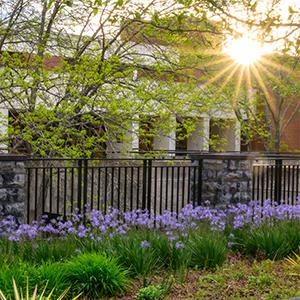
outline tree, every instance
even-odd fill
[[[271,60],[267,60],[265,64],[263,62],[255,68],[251,70],[253,79],[252,82],[252,95],[249,96],[246,90],[242,91],[244,95],[240,97],[236,112],[242,124],[244,135],[248,137],[248,142],[256,138],[265,150],[279,152],[281,151],[294,150],[286,145],[283,138],[292,122],[298,121],[300,110],[300,100],[299,102],[300,90],[299,79],[300,73],[299,58],[285,55],[273,55]]]
[[[206,85],[204,90],[201,86],[210,76],[211,69],[207,60],[214,60],[227,33],[233,34],[234,21],[245,23],[228,12],[228,7],[221,1],[174,0],[170,1],[151,0],[147,1],[127,0],[1,0],[2,9],[0,47],[1,54],[0,89],[0,101],[2,106],[11,108],[10,127],[7,135],[2,137],[2,142],[13,145],[13,151],[22,146],[28,153],[41,156],[90,156],[103,149],[103,144],[112,141],[124,140],[128,131],[137,134],[131,125],[136,122],[147,122],[150,116],[155,117],[156,125],[150,135],[158,135],[163,131],[167,132],[173,122],[171,116],[188,114],[194,116],[210,112],[220,108],[230,111],[230,102],[226,100],[226,94],[217,91],[218,84]],[[264,33],[279,25],[273,15],[266,16],[258,25],[253,20],[257,14],[255,5],[249,8],[247,2],[231,1],[231,4],[239,3],[254,14],[246,22],[251,27],[260,28]],[[208,48],[215,48],[213,54],[205,54]],[[188,120],[189,132],[193,129],[194,123]],[[218,16],[218,21],[213,21],[213,16]],[[266,20],[270,20],[269,27],[265,25]],[[289,36],[296,33],[293,28]]]
[[[1,73],[0,99],[2,106],[12,108],[12,119],[10,123],[14,125],[9,129],[9,136],[5,138],[7,142],[15,141],[15,146],[24,146],[29,153],[45,156],[65,155],[74,156],[91,155],[94,148],[100,148],[107,141],[122,139],[133,123],[154,114],[166,128],[170,115],[191,109],[189,102],[183,95],[195,95],[195,92],[185,93],[191,89],[189,77],[184,71],[192,67],[183,65],[178,59],[178,54],[168,46],[181,33],[192,31],[216,33],[215,28],[201,28],[203,20],[195,22],[193,29],[186,29],[183,20],[188,17],[188,8],[173,1],[163,4],[154,0],[146,4],[135,1],[94,1],[44,0],[40,1],[28,0],[1,1],[6,14],[1,22],[2,34],[0,45],[2,67]],[[149,38],[158,29],[166,42]]]

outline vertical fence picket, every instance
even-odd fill
[[[55,214],[64,216],[75,211],[85,216],[86,210],[97,208],[105,213],[109,206],[115,207],[124,212],[139,208],[148,209],[151,214],[161,214],[165,209],[178,213],[184,205],[191,202],[194,206],[202,205],[203,195],[202,187],[204,174],[211,176],[203,168],[203,159],[151,159],[131,159],[125,160],[101,159],[101,163],[96,160],[81,159],[69,161],[57,160],[47,160],[40,164],[27,165],[26,205],[27,222],[37,219],[41,213]],[[275,159],[267,159],[263,160],[253,159],[252,174],[252,197],[263,205],[264,199],[269,199],[273,202],[278,202],[282,200],[295,204],[296,199],[299,195],[300,184],[299,180],[300,174],[299,159],[296,164],[291,161],[283,160],[280,156]],[[206,183],[204,193],[208,187]]]

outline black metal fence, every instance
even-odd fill
[[[65,215],[76,212],[85,214],[87,210],[96,209],[106,211],[108,207],[112,206],[124,212],[136,209],[147,209],[154,214],[159,214],[166,210],[179,212],[182,207],[191,202],[195,205],[201,205],[201,181],[201,165],[198,160],[193,162],[189,159],[115,159],[95,160],[89,159],[67,160],[56,160],[32,160],[27,167],[27,222],[36,219],[44,213],[55,215]]]
[[[291,157],[283,159],[280,157],[279,157],[268,160],[262,160],[259,162],[253,164],[253,170],[252,185],[253,183],[252,194],[254,200],[263,201],[269,199],[275,202],[284,202],[288,204],[295,204],[295,202],[300,195],[300,158],[295,157]]]
[[[206,160],[246,160],[251,161],[251,189],[249,198],[263,202],[266,198],[278,202],[283,201],[293,204],[300,195],[300,155],[258,155],[254,153],[250,154],[207,154],[193,155],[189,158],[174,158],[176,157],[157,159],[77,159],[73,160],[53,159],[35,159],[26,161],[26,203],[26,213],[28,222],[38,218],[44,213],[55,215],[65,215],[76,212],[85,215],[86,211],[93,209],[105,211],[111,206],[117,208],[122,212],[138,209],[147,209],[153,214],[159,214],[166,210],[177,212],[189,202],[199,206],[206,200],[202,193],[204,168]]]

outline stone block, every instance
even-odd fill
[[[15,175],[14,180],[14,184],[19,186],[22,187],[26,184],[25,183],[26,178],[25,174],[21,174],[19,173]]]
[[[19,223],[23,223],[24,222],[24,218],[25,206],[24,202],[20,203],[17,203],[9,204],[4,207],[4,211],[5,213],[13,216],[17,219]]]
[[[202,191],[215,192],[219,190],[220,190],[221,187],[220,186],[217,182],[204,182],[202,186]]]
[[[245,161],[240,161],[239,168],[241,170],[251,170],[252,168],[252,162],[249,160],[243,160]]]
[[[251,185],[250,180],[246,181],[243,181],[239,182],[239,190],[243,192],[247,192],[251,190]]]
[[[247,203],[252,200],[253,200],[252,197],[252,193],[250,192],[241,192],[241,202],[246,203]]]
[[[8,186],[14,183],[15,173],[13,172],[5,172],[7,173],[2,173],[3,184],[1,185],[5,186]],[[0,170],[1,172],[1,168]]]
[[[232,202],[233,195],[229,192],[224,195],[223,193],[222,198],[221,196],[218,202],[219,203],[221,204],[222,203],[223,205],[224,203],[227,204],[233,203]]]
[[[7,190],[4,188],[0,188],[0,203],[6,203],[7,201]]]
[[[225,171],[223,175],[222,178],[223,176],[223,181],[229,181],[227,182],[241,180],[243,177],[243,173],[239,171],[235,171],[237,172],[233,172],[225,173]]]
[[[19,196],[19,190],[16,188],[7,188],[6,190],[7,198],[7,202],[9,203],[22,202],[23,199],[20,199]]]
[[[239,169],[239,161],[237,160],[229,160],[225,161],[227,162],[227,169],[230,171],[234,171]]]

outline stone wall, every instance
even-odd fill
[[[13,158],[5,157],[0,156],[0,212],[6,214],[12,215],[16,217],[19,222],[25,222],[25,184],[26,176],[25,172],[24,163],[20,159],[14,161]]]
[[[252,160],[244,160],[224,159],[220,160],[212,159],[207,160],[203,159],[202,183],[202,202],[209,201],[211,205],[220,206],[225,206],[231,203],[245,203],[251,200],[252,196]]]

